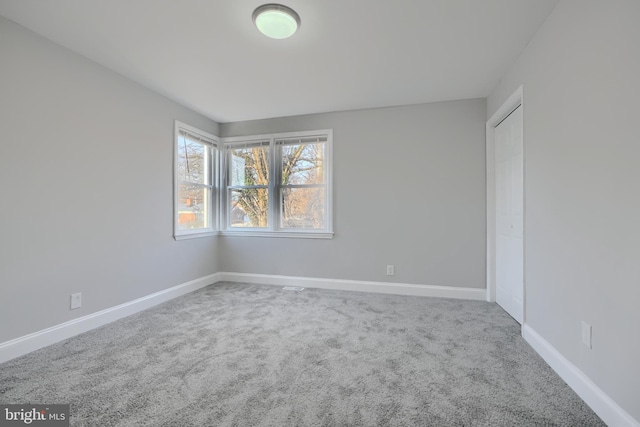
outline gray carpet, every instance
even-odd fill
[[[580,398],[554,373],[520,336],[520,326],[496,305],[482,302],[305,289],[301,292],[284,291],[279,287],[242,284],[220,283],[95,330],[0,365],[0,403],[70,403],[73,426],[525,426],[595,426],[604,425]]]

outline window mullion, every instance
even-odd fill
[[[222,153],[222,157],[223,161],[222,170],[220,173],[220,177],[222,178],[222,182],[220,194],[220,212],[223,212],[222,215],[223,226],[225,230],[231,228],[231,198],[229,195],[229,175],[231,172],[231,151],[227,145],[224,145],[224,150]]]
[[[243,189],[269,189],[269,186],[267,185],[261,185],[245,186],[241,186],[235,185],[237,186],[228,186],[226,187],[230,190]]]
[[[213,228],[220,230],[219,209],[219,178],[218,180],[220,166],[219,157],[219,152],[220,148],[217,144],[211,151],[211,163],[212,167],[210,172],[211,174],[211,182],[212,186],[211,193],[212,217],[211,219]]]
[[[179,182],[180,184],[189,185],[194,187],[212,189],[213,187],[213,185],[205,184],[189,181],[180,180]]]
[[[281,190],[283,188],[326,188],[328,184],[281,184],[280,186]]]
[[[269,208],[270,230],[274,231],[278,229],[278,225],[280,220],[279,205],[279,197],[278,185],[280,178],[281,159],[277,145],[275,143],[275,138],[270,139],[271,160],[270,165],[271,167],[269,185]]]

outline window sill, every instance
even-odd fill
[[[318,239],[331,239],[335,236],[333,232],[316,232],[294,231],[267,231],[245,230],[241,231],[229,230],[219,232],[223,236],[246,237],[260,237],[283,238],[295,238]]]
[[[176,241],[183,240],[199,238],[207,237],[216,236],[220,234],[219,231],[197,231],[199,232],[194,232],[175,235],[174,234],[174,238]]]

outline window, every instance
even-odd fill
[[[229,146],[228,151],[228,168],[229,172],[227,197],[229,201],[229,228],[255,228],[266,229],[269,225],[269,192],[270,158],[269,141],[235,146]]]
[[[331,152],[332,130],[278,134],[222,139],[225,143],[225,173],[223,178],[226,186],[224,198],[225,233],[231,234],[306,237],[332,237],[331,186]]]
[[[326,204],[327,182],[325,175],[325,150],[326,138],[312,138],[276,139],[279,163],[278,168],[280,172],[279,197],[280,202],[279,211],[280,227],[284,229],[326,229]]]
[[[217,141],[216,137],[180,122],[175,121],[174,179],[174,236],[177,240],[187,238],[210,236],[214,234],[216,217],[215,212],[217,208],[216,197],[216,185]]]

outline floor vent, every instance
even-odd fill
[[[282,288],[284,289],[282,290],[295,291],[301,291],[305,289],[305,288],[302,287],[286,286]]]

